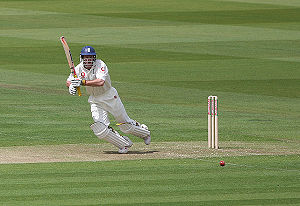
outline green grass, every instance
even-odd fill
[[[174,141],[205,141],[207,137],[207,95],[218,95],[220,101],[219,132],[221,141],[241,141],[265,144],[269,142],[293,142],[299,145],[300,71],[300,2],[291,0],[188,0],[184,1],[176,0],[153,1],[139,0],[89,0],[85,1],[43,0],[0,0],[0,87],[2,93],[0,99],[0,147],[31,145],[74,144],[82,143],[99,144],[103,142],[95,137],[89,127],[92,122],[86,93],[81,97],[70,96],[64,85],[69,72],[63,49],[59,41],[61,35],[65,36],[71,49],[75,63],[79,63],[79,52],[84,45],[92,45],[96,50],[99,57],[107,63],[113,83],[120,95],[130,117],[148,125],[151,130],[153,142]],[[154,160],[98,162],[0,165],[0,204],[9,205],[118,205],[300,205],[299,168],[299,154],[281,156],[230,157],[176,160]],[[222,158],[228,163],[224,168],[217,165]],[[143,140],[130,136],[136,143]]]
[[[142,204],[149,205],[214,205],[218,204],[227,205],[260,204],[278,205],[283,204],[299,204],[299,184],[296,180],[299,176],[299,163],[297,156],[281,157],[270,157],[259,156],[250,158],[238,157],[225,158],[227,163],[226,167],[219,167],[217,159],[209,159],[159,160],[116,161],[108,162],[58,163],[15,165],[1,165],[1,184],[0,197],[3,204],[9,203],[17,205],[47,204],[52,205],[95,205],[100,204],[107,205],[138,205]]]
[[[293,8],[291,9],[268,9],[267,12],[263,9],[239,10],[209,11],[199,11],[177,12],[179,11],[171,12],[151,12],[143,13],[139,12],[135,13],[98,13],[94,15],[113,17],[124,18],[142,19],[157,20],[179,21],[195,23],[216,24],[245,24],[249,23],[253,24],[262,23],[274,23],[295,22],[299,22],[300,18],[299,17],[300,8]]]

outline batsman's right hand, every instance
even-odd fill
[[[82,84],[82,80],[78,78],[75,78],[71,79],[71,85],[76,88],[81,86]]]
[[[71,95],[75,95],[77,91],[77,88],[75,87],[71,84],[69,87],[69,92]]]

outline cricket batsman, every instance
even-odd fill
[[[75,79],[71,73],[66,82],[66,86],[69,88],[69,92],[72,96],[76,94],[78,87],[85,86],[88,94],[90,95],[88,101],[90,104],[92,117],[95,122],[90,126],[94,133],[99,139],[103,139],[119,148],[118,153],[125,154],[132,145],[132,141],[127,137],[121,135],[108,125],[110,125],[110,121],[108,117],[108,113],[112,114],[118,124],[117,125],[122,132],[142,138],[147,146],[150,144],[151,140],[150,132],[145,124],[141,124],[129,117],[120,98],[116,89],[111,85],[111,81],[106,64],[101,60],[96,58],[96,53],[94,48],[90,46],[86,46],[82,48],[80,55],[80,63],[74,68],[77,75]]]

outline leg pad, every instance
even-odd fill
[[[104,124],[100,122],[96,122],[90,126],[94,133],[99,139],[103,139],[117,147],[121,149],[125,147],[131,146],[129,142],[123,137],[109,128]]]
[[[139,124],[127,123],[122,123],[117,125],[119,126],[119,127],[122,132],[134,135],[135,136],[139,137],[143,139],[148,138],[146,137],[150,136],[150,131],[145,128],[142,128]]]

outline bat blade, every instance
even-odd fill
[[[76,79],[77,77],[77,76],[76,72],[74,68],[74,63],[71,52],[64,36],[62,36],[61,35],[60,40],[63,46],[67,60],[70,68],[71,72]],[[81,96],[81,91],[79,86],[77,90],[78,92],[78,96]]]

